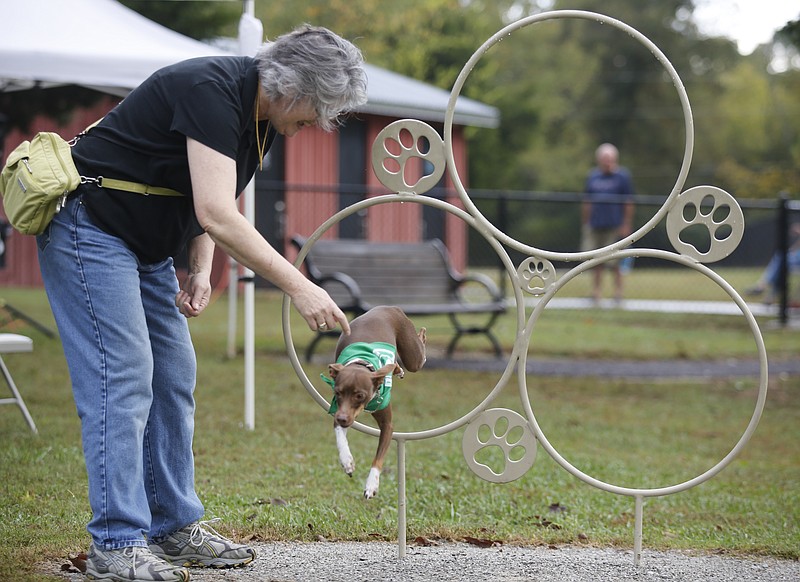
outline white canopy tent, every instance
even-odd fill
[[[223,50],[197,41],[155,23],[113,0],[0,0],[0,11],[4,24],[0,40],[0,91],[64,84],[76,84],[123,96],[160,67],[189,58],[206,55],[227,54]]]

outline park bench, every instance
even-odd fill
[[[480,274],[460,274],[453,268],[445,245],[437,239],[420,242],[376,242],[350,239],[346,240],[319,239],[313,244],[303,260],[309,279],[326,290],[346,314],[357,316],[378,305],[398,305],[409,316],[448,315],[454,329],[452,337],[447,347],[447,358],[451,357],[459,340],[466,335],[483,334],[490,341],[497,357],[502,357],[502,349],[491,329],[497,319],[506,309],[506,302],[496,284],[487,276]],[[319,332],[306,349],[306,359],[310,360],[318,343],[325,337],[338,336],[337,331]],[[467,315],[486,315],[481,324],[465,323],[458,317]],[[299,250],[305,245],[306,239],[295,235],[291,241]],[[467,284],[475,288],[474,300],[469,300],[464,292]]]

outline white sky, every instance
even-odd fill
[[[797,19],[800,15],[800,0],[697,0],[694,16],[700,32],[710,36],[724,36],[736,41],[740,54],[749,55],[759,45],[770,41],[774,33],[790,21]]]

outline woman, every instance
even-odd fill
[[[72,152],[81,175],[90,179],[77,189],[38,240],[41,271],[63,343],[80,420],[93,516],[87,528],[92,538],[86,574],[108,580],[188,581],[186,564],[219,567],[244,565],[255,558],[254,550],[224,538],[201,520],[205,511],[195,491],[192,448],[196,362],[186,319],[201,314],[211,295],[210,274],[214,245],[286,292],[311,329],[349,328],[346,318],[324,290],[314,285],[272,248],[238,210],[235,202],[278,133],[289,138],[308,125],[331,130],[341,114],[366,102],[366,77],[359,49],[326,29],[307,25],[262,46],[255,57],[213,57],[193,59],[157,71],[76,143]],[[179,289],[171,258],[186,247],[189,260],[188,276]],[[151,196],[108,187],[108,177],[157,188]]]

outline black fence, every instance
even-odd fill
[[[564,193],[552,194],[488,191],[469,192],[471,198],[481,214],[501,231],[518,241],[540,249],[557,252],[577,252],[580,247],[581,226],[580,213],[582,195],[578,193]],[[779,217],[785,215],[788,224],[791,220],[791,202],[783,198],[773,200],[737,200],[745,216],[745,231],[741,243],[731,255],[717,264],[727,266],[754,266],[766,264],[776,249],[780,248]],[[634,230],[639,229],[651,219],[664,204],[664,198],[649,196],[633,196],[635,208]],[[663,219],[631,247],[674,251],[667,235],[665,223]],[[482,237],[478,234],[470,237],[470,266],[488,266],[493,264],[493,252],[486,244],[482,244]],[[669,268],[663,262],[652,259],[642,258],[636,262],[643,266]],[[703,249],[703,241],[697,241],[697,247]],[[525,257],[514,257],[517,262]]]
[[[542,250],[558,252],[576,252],[580,250],[582,193],[545,193],[482,191],[470,191],[470,198],[484,217],[501,231],[515,240]],[[788,321],[791,308],[799,306],[792,300],[790,272],[795,268],[800,269],[800,201],[791,200],[784,194],[772,200],[736,199],[744,215],[745,228],[742,240],[733,253],[721,261],[714,263],[715,267],[753,267],[764,268],[772,259],[777,266],[777,278],[771,301],[778,305],[779,320],[784,324]],[[502,267],[496,254],[480,234],[473,231],[470,236],[469,261],[471,267]],[[634,196],[635,214],[633,229],[637,230],[647,223],[664,204],[664,197]],[[675,251],[666,233],[666,221],[662,220],[630,247]],[[636,259],[637,268],[676,268],[677,264],[651,258],[641,257]],[[514,264],[519,264],[525,257],[512,250],[510,254]],[[698,239],[696,246],[703,251],[704,242]],[[556,268],[567,267],[568,263],[556,264]]]
[[[469,190],[470,198],[482,215],[505,235],[526,245],[544,250],[563,253],[576,252],[580,249],[582,193],[550,193],[486,190]],[[772,200],[736,199],[744,215],[745,227],[742,241],[731,255],[716,263],[714,267],[746,267],[762,269],[777,255],[780,268],[773,303],[780,306],[780,320],[786,323],[792,306],[789,274],[793,265],[792,246],[800,236],[800,218],[800,202],[781,195]],[[283,183],[261,181],[257,191],[257,224],[274,246],[282,251],[283,231]],[[470,228],[468,239],[468,268],[505,272],[498,256],[480,232]],[[362,187],[343,186],[307,187],[292,185],[290,190],[312,197],[338,195],[339,199],[352,201],[385,192]],[[445,226],[444,211],[426,206],[413,237],[442,238]],[[664,197],[638,195],[633,197],[635,207],[634,230],[638,230],[655,216],[664,203]],[[630,247],[675,251],[666,233],[666,221],[662,220]],[[667,261],[639,256],[636,260],[637,268],[670,269],[679,265]],[[364,216],[350,216],[354,223],[343,235],[350,238],[364,238]],[[456,197],[455,192],[436,187],[425,195],[453,202]],[[512,249],[508,251],[514,264],[519,264],[527,257]],[[696,246],[702,250],[703,244],[700,240]],[[556,268],[568,266],[555,263]]]

